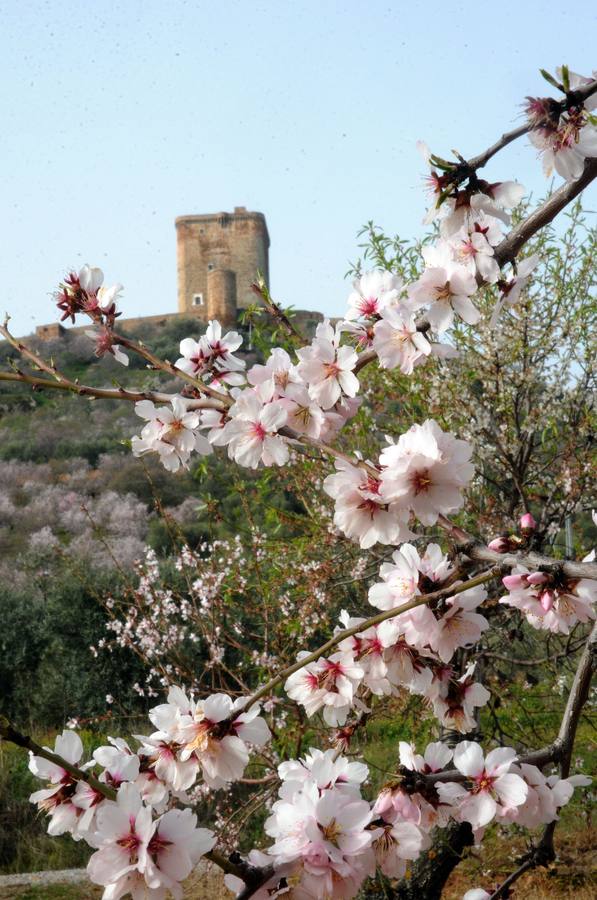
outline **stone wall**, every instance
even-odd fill
[[[246,308],[255,301],[250,287],[258,272],[262,272],[269,286],[269,236],[264,215],[258,212],[251,212],[242,207],[236,207],[233,213],[182,216],[176,219],[178,287],[178,312],[194,310],[204,319],[211,318],[208,279],[209,272],[217,269],[230,270],[236,274],[236,306],[241,309]]]

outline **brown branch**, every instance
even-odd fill
[[[591,562],[581,562],[557,559],[533,552],[499,553],[490,549],[464,530],[450,521],[447,517],[440,515],[437,522],[448,534],[455,544],[456,549],[465,556],[481,562],[499,564],[511,568],[518,565],[522,565],[531,569],[549,572],[560,572],[571,578],[584,578],[597,580],[597,563]]]
[[[505,239],[495,248],[494,258],[501,268],[506,262],[512,262],[522,248],[534,234],[551,222],[563,208],[578,196],[597,176],[597,158],[587,158],[585,162],[583,173],[575,181],[567,182],[556,191],[537,209],[515,227]]]
[[[305,339],[292,323],[281,307],[272,297],[264,281],[260,278],[258,281],[254,282],[250,285],[251,289],[262,301],[267,311],[270,315],[286,332],[290,336],[304,343]]]
[[[484,167],[495,155],[515,140],[530,132],[535,126],[528,121],[517,128],[505,133],[492,145],[483,152],[472,158],[455,164],[453,177],[449,179],[452,184],[456,185],[472,175],[479,169]],[[573,107],[579,106],[597,91],[597,80],[593,80],[573,91],[568,92],[565,98],[560,101],[552,101],[554,116],[565,112]]]
[[[66,380],[53,381],[18,371],[12,372],[0,372],[0,381],[28,384],[35,389],[61,390],[93,398],[123,400],[134,402],[146,400],[156,403],[169,403],[174,395],[161,392],[132,390],[127,390],[123,388],[109,389],[100,388]],[[186,403],[189,410],[200,408],[222,408],[220,402],[209,398],[187,399]]]
[[[342,641],[386,620],[396,617],[402,613],[445,597],[451,597],[490,580],[500,574],[501,568],[497,566],[461,584],[448,586],[428,594],[423,595],[402,605],[383,612],[364,620],[357,625],[340,631],[317,649],[281,671],[273,678],[255,692],[246,702],[244,709],[247,710],[265,696],[292,674],[318,659],[336,646]]]
[[[115,801],[117,797],[117,791],[100,781],[88,770],[84,770],[72,764],[58,754],[39,745],[28,736],[21,733],[4,717],[0,715],[0,739],[8,741],[32,753],[51,762],[67,771],[76,781],[84,781],[108,800]],[[234,862],[213,849],[203,856],[220,867],[223,871],[245,880],[248,872],[254,868],[243,862]]]
[[[116,800],[116,791],[98,780],[90,771],[81,769],[67,761],[59,755],[38,744],[28,736],[21,733],[16,729],[12,725],[4,716],[0,716],[0,739],[8,741],[20,747],[29,751],[34,755],[47,760],[64,769],[77,781],[83,781],[90,785],[93,789],[108,799]]]

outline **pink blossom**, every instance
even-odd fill
[[[359,389],[359,383],[353,371],[358,359],[357,353],[348,346],[338,347],[339,335],[327,321],[317,326],[316,336],[311,345],[298,350],[299,363],[297,367],[298,376],[307,384],[310,397],[325,410],[330,409],[342,396],[355,397]]]
[[[519,609],[533,628],[566,634],[578,622],[586,623],[596,616],[594,606],[597,599],[597,583],[589,579],[570,579],[559,573],[552,574],[540,572],[532,573],[523,566],[518,566],[502,580],[510,593],[500,599],[500,603]]]
[[[480,318],[480,314],[469,298],[477,291],[477,284],[474,276],[463,266],[451,260],[451,251],[448,245],[439,249],[432,255],[427,250],[426,259],[428,266],[418,280],[408,286],[408,295],[413,311],[428,305],[427,318],[432,327],[439,333],[448,329],[453,323],[455,313],[470,325],[476,324]]]
[[[206,332],[197,342],[191,338],[186,338],[181,341],[180,348],[181,357],[176,361],[176,367],[187,373],[196,377],[203,377],[209,374],[231,385],[242,385],[245,381],[243,371],[245,367],[245,361],[234,356],[234,352],[242,345],[242,336],[234,331],[222,335],[222,326],[216,319],[209,322]]]
[[[490,752],[485,760],[481,746],[468,740],[457,744],[454,753],[454,765],[469,781],[470,785],[468,789],[454,782],[439,782],[436,786],[440,799],[455,806],[459,820],[467,821],[476,829],[486,826],[497,814],[513,807],[517,807],[525,802],[528,792],[528,788],[524,780],[518,775],[509,772],[516,758],[516,752],[510,748],[499,748]]]
[[[278,767],[278,773],[283,782],[278,792],[281,799],[290,799],[308,782],[315,784],[320,792],[334,788],[356,797],[360,797],[360,786],[368,778],[368,767],[362,763],[351,761],[342,755],[338,756],[333,749],[322,751],[312,747],[302,759],[283,762]]]
[[[187,412],[187,403],[181,396],[174,396],[171,401],[171,409],[165,406],[157,407],[149,400],[138,401],[135,405],[135,413],[147,421],[140,435],[132,438],[132,447],[134,456],[140,456],[148,452],[157,452],[164,467],[170,471],[175,472],[181,467],[186,467],[193,451],[206,455],[213,451],[207,439],[196,433],[200,420],[198,412]]]
[[[349,537],[358,541],[363,550],[372,546],[377,542],[388,544],[398,543],[412,535],[405,524],[408,518],[408,512],[400,508],[400,504],[389,502],[381,494],[381,481],[365,469],[355,466],[344,460],[335,460],[336,472],[326,477],[323,484],[324,491],[335,500],[334,524]]]
[[[378,357],[382,368],[392,369],[399,368],[402,373],[407,375],[412,374],[415,365],[423,362],[431,353],[431,345],[423,333],[417,330],[417,326],[413,315],[402,311],[395,306],[386,306],[381,313],[381,319],[375,323],[372,346]]]
[[[329,726],[343,725],[351,708],[354,704],[356,690],[364,675],[363,668],[355,663],[351,654],[339,652],[326,659],[320,659],[305,666],[289,676],[285,683],[284,688],[289,697],[304,706],[308,718],[323,708],[323,718]],[[305,651],[300,653],[298,658],[308,655]]]
[[[29,800],[49,815],[48,834],[55,836],[72,831],[74,839],[79,839],[77,832],[81,810],[75,802],[75,795],[77,788],[77,780],[63,767],[44,758],[30,754],[29,763],[29,770],[39,778],[49,781],[49,786],[31,794]],[[78,765],[83,753],[83,747],[80,737],[75,731],[65,730],[56,738],[54,752],[72,765]]]
[[[412,511],[424,525],[434,525],[440,514],[448,514],[460,508],[463,502],[462,491],[472,476],[474,469],[469,460],[473,449],[467,442],[460,440],[445,432],[432,420],[428,420],[422,425],[414,425],[393,444],[386,446],[379,457],[382,468],[380,494],[384,499]]]
[[[431,543],[427,546],[424,556],[420,556],[414,545],[404,543],[392,554],[392,563],[382,563],[380,570],[382,582],[374,584],[369,590],[369,602],[374,606],[383,610],[391,609],[414,598],[423,592],[427,593],[434,590],[437,585],[446,579],[453,570],[447,556],[443,554],[439,545]],[[403,615],[399,621],[404,621]],[[407,612],[404,616],[411,615]]]
[[[89,839],[97,850],[90,859],[87,868],[91,882],[108,886],[117,883],[122,877],[134,872],[143,873],[148,865],[147,848],[153,833],[154,827],[151,808],[143,805],[139,792],[133,784],[124,783],[118,791],[116,802],[109,801],[103,804],[96,814],[95,830]]]
[[[229,410],[230,419],[223,429],[218,443],[228,445],[228,456],[241,465],[256,469],[261,461],[266,465],[283,465],[288,461],[289,453],[287,444],[278,432],[286,423],[288,414],[281,401],[264,402],[259,393],[250,388],[243,391]]]
[[[374,270],[364,274],[353,281],[353,291],[348,297],[349,310],[345,318],[350,321],[361,317],[370,318],[379,316],[389,303],[394,303],[403,287],[403,282],[399,277],[387,271],[379,270]]]
[[[436,626],[430,637],[430,645],[444,663],[449,662],[457,648],[469,647],[477,643],[481,635],[489,626],[487,618],[473,611],[487,598],[487,592],[481,584],[446,600],[447,611],[436,621]]]

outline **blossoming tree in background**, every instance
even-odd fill
[[[554,860],[554,831],[560,810],[587,778],[571,773],[574,739],[592,675],[597,568],[592,555],[581,561],[540,554],[541,536],[557,530],[573,509],[549,496],[528,498],[529,468],[536,446],[517,435],[529,457],[512,458],[510,434],[492,433],[491,409],[478,422],[458,408],[458,390],[433,386],[435,408],[463,424],[457,435],[429,416],[400,431],[371,429],[361,448],[347,448],[342,435],[357,413],[367,415],[366,367],[414,378],[424,369],[478,365],[482,384],[503,365],[498,337],[491,361],[479,353],[479,335],[506,333],[543,265],[539,252],[520,257],[527,246],[597,175],[596,81],[561,69],[549,79],[558,97],[528,99],[526,123],[474,159],[444,160],[421,147],[430,169],[432,240],[425,243],[407,278],[390,269],[378,251],[377,268],[356,278],[344,320],[321,323],[309,344],[259,283],[254,287],[276,322],[288,331],[288,341],[251,368],[237,354],[242,338],[211,321],[204,335],[184,338],[174,364],[116,330],[121,286],[104,287],[101,270],[88,266],[64,279],[57,298],[63,318],[90,317],[97,355],[110,354],[126,366],[131,352],[179,383],[178,393],[87,386],[67,379],[54,364],[11,335],[7,322],[0,331],[23,358],[0,377],[45,389],[132,402],[143,423],[131,446],[135,455],[155,454],[173,474],[197,457],[224,452],[242,469],[289,467],[306,458],[312,474],[310,492],[333,500],[333,544],[352,547],[353,591],[372,580],[359,554],[377,552],[378,574],[365,592],[370,615],[343,609],[335,626],[326,547],[311,546],[292,576],[310,598],[297,659],[279,666],[280,654],[267,654],[231,672],[220,686],[189,671],[186,684],[176,683],[184,668],[156,664],[158,680],[171,682],[167,696],[150,711],[151,728],[129,742],[116,737],[85,760],[77,731],[64,731],[53,749],[40,747],[3,720],[0,735],[31,751],[30,770],[45,783],[30,799],[47,813],[49,834],[69,834],[94,848],[88,867],[91,880],[105,887],[104,898],[182,896],[182,884],[202,856],[225,870],[228,889],[239,897],[353,898],[377,872],[389,879],[385,896],[437,898],[463,847],[482,839],[490,823],[543,829],[542,836],[504,884],[472,887],[465,898],[504,897],[521,873]],[[500,741],[481,746],[478,714],[492,702],[477,648],[482,637],[498,631],[516,615],[539,633],[574,635],[579,658],[559,730],[547,745],[522,753]],[[436,739],[423,746],[399,742],[393,777],[372,794],[367,766],[358,758],[359,741],[386,699],[416,698],[434,713]],[[529,215],[519,209],[524,189],[516,181],[486,182],[478,172],[501,148],[526,133],[565,183]],[[243,856],[231,844],[225,821],[200,822],[193,810],[237,782],[254,788],[257,801],[248,811],[269,804],[260,847]],[[145,646],[159,660],[155,646],[193,638],[193,631],[165,629],[174,601],[150,570],[139,590],[144,616],[114,623],[116,638]],[[492,535],[492,512],[480,509],[479,481],[497,475],[486,457],[476,472],[469,436],[474,429],[486,429],[502,452],[513,486],[505,492],[513,527]],[[232,616],[212,617],[211,656],[223,668],[223,646],[241,645],[245,637]],[[201,587],[211,616],[227,573],[225,563],[244,554],[232,543],[216,549],[224,566],[221,575],[204,567]],[[294,710],[304,734],[317,736],[320,747],[285,741],[287,706]],[[520,359],[511,355],[512,381],[522,393],[532,374],[526,345]],[[257,757],[270,769],[263,778],[247,778],[247,766]],[[197,552],[184,548],[179,569],[198,569]],[[259,533],[255,532],[250,565],[263,564]],[[508,370],[496,382],[495,397],[508,397]],[[249,573],[244,584],[247,615],[253,614]],[[584,409],[578,417],[578,440],[585,440]],[[270,629],[274,620],[255,617],[255,627]],[[372,252],[384,247],[373,230]],[[574,446],[561,450],[570,465]],[[190,599],[181,620],[189,621]]]

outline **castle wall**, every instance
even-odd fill
[[[209,294],[208,273],[220,269],[232,271],[236,276],[236,306],[242,310],[256,301],[250,287],[260,270],[269,286],[269,235],[263,214],[236,207],[234,213],[222,213],[211,215],[183,216],[176,219],[177,242],[178,304],[179,312],[191,311],[204,319],[208,317]]]
[[[217,319],[225,326],[231,326],[236,324],[237,314],[237,280],[235,272],[228,269],[217,268],[207,272],[207,314],[209,319]]]

